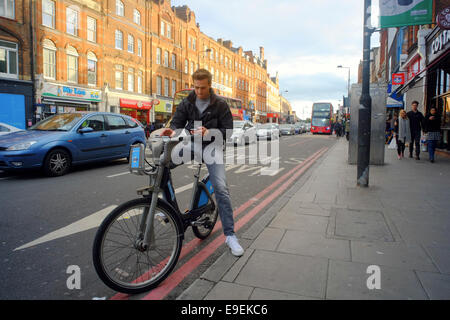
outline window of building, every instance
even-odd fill
[[[137,81],[137,91],[138,93],[142,93],[143,73],[143,72],[139,70],[138,72]]]
[[[219,61],[219,55],[217,51],[215,53],[215,60],[217,64]]]
[[[171,68],[175,70],[176,70],[176,56],[177,55],[173,54],[171,56]]]
[[[166,78],[164,80],[164,96],[169,96],[169,80],[170,79]]]
[[[93,18],[88,16],[87,19],[87,40],[92,42],[96,42],[96,35],[97,23],[96,19]]]
[[[50,0],[43,0],[42,5],[42,24],[50,28],[54,28],[55,26],[55,2]]]
[[[78,54],[77,50],[73,47],[69,45],[66,50],[67,58],[67,82],[76,83],[78,83]]]
[[[187,74],[188,74],[189,63],[187,59],[185,59],[184,68],[184,73]]]
[[[129,34],[128,36],[128,40],[127,44],[128,48],[128,52],[133,53],[134,53],[134,38],[133,36]]]
[[[176,80],[172,80],[171,95],[171,97],[174,97],[176,92],[176,86],[177,88]]]
[[[116,30],[115,33],[115,48],[121,50],[123,50],[123,34],[120,30]]]
[[[78,11],[68,7],[66,10],[66,32],[69,34],[76,36],[78,35]]]
[[[134,9],[133,14],[133,19],[134,23],[139,24],[137,25],[141,25],[141,17],[140,12],[136,9]]]
[[[122,1],[118,0],[116,0],[116,15],[120,16],[124,16],[124,5]]]
[[[123,65],[116,65],[115,68],[115,88],[119,90],[123,90]]]
[[[0,40],[0,76],[4,77],[13,78],[18,78],[18,45],[15,43]]]
[[[214,49],[211,49],[210,54],[210,60],[214,60]]]
[[[188,40],[188,48],[191,49],[192,49],[192,39],[189,35]]]
[[[161,65],[161,48],[157,48],[156,53],[156,63],[159,65]]]
[[[165,33],[165,22],[161,20],[161,28],[160,32],[162,36],[163,35],[164,37]]]
[[[134,69],[132,68],[128,68],[128,75],[127,79],[128,85],[128,91],[134,92]]]
[[[193,38],[193,43],[192,41],[193,49],[194,50],[196,50],[196,40],[197,39]]]
[[[215,81],[215,77],[214,68],[214,67],[211,68],[212,80],[213,81]]]
[[[46,38],[43,42],[43,58],[44,78],[56,80],[56,47],[53,42],[47,39]]]
[[[87,60],[88,80],[88,85],[96,86],[97,82],[97,58],[95,54],[91,52],[88,52],[87,56]]]
[[[194,72],[194,62],[191,62],[191,74],[190,72],[191,76]]]
[[[0,0],[0,16],[12,19],[16,18],[15,17],[15,1],[13,0]]]
[[[164,60],[163,62],[165,67],[169,67],[169,53],[170,52],[166,51],[164,53]]]
[[[157,95],[161,95],[162,93],[162,78],[161,76],[157,76],[156,79],[156,91]]]
[[[139,57],[142,57],[142,42],[139,38],[137,41],[137,53]]]
[[[170,24],[167,24],[167,38],[172,39],[172,28]]]

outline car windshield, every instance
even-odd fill
[[[312,121],[312,125],[315,126],[329,126],[330,124],[330,120],[326,118],[313,118]]]
[[[245,121],[233,121],[233,128],[237,129],[242,128],[243,128],[243,127],[245,123]]]
[[[74,127],[79,121],[83,116],[83,114],[75,113],[67,113],[63,114],[57,114],[50,117],[44,120],[39,122],[30,128],[30,130],[51,131],[68,131]]]

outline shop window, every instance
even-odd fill
[[[16,18],[15,17],[15,1],[13,0],[0,0],[0,16],[12,19]]]

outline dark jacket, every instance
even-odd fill
[[[196,97],[195,91],[191,92],[188,97],[183,100],[178,106],[170,124],[170,128],[174,130],[184,128],[188,130],[194,130],[194,121],[202,121],[202,126],[208,129],[219,129],[222,133],[224,142],[225,142],[227,129],[233,129],[233,118],[228,104],[221,98],[216,95],[211,88],[210,99],[210,104],[201,115],[195,105]]]
[[[431,114],[427,114],[425,118],[424,124],[424,131],[427,132],[440,132],[441,122],[441,117],[437,114],[434,115],[435,118],[432,120],[428,119],[432,116]]]
[[[420,111],[414,112],[412,110],[406,113],[410,121],[410,125],[411,133],[420,133],[421,129],[423,129],[424,125],[424,117],[422,113]]]

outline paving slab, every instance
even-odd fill
[[[322,257],[336,259],[346,260],[350,261],[350,241],[346,240],[329,239],[324,235],[316,233],[308,233],[300,231],[291,230],[287,230],[280,242],[277,251],[301,255]]]
[[[204,300],[248,300],[254,288],[252,287],[231,283],[221,281],[215,285],[213,289],[208,293]]]
[[[327,217],[307,215],[292,213],[291,212],[275,217],[269,226],[273,228],[289,229],[300,230],[311,232],[325,233],[328,223],[328,219]]]
[[[450,275],[447,275],[438,273],[422,272],[418,271],[417,274],[430,299],[435,300],[450,300]]]
[[[369,264],[334,260],[330,260],[327,287],[326,299],[338,300],[373,300],[377,299],[384,300],[410,300],[408,299],[422,300],[429,299],[414,272],[392,267],[383,266],[379,266],[380,276],[380,289],[369,289],[367,283],[369,279],[369,284],[374,284],[369,277],[373,276],[373,272],[368,270]]]
[[[351,241],[351,247],[352,261],[366,263],[396,267],[402,268],[406,270],[416,270],[436,272],[438,271],[436,267],[421,246],[412,244],[411,245],[400,243],[365,242],[355,241]]]
[[[269,228],[265,228],[261,234],[256,239],[251,246],[251,248],[256,249],[261,249],[271,251],[275,251],[277,247],[285,232],[285,230],[283,229]]]
[[[243,285],[262,288],[311,297],[323,298],[325,293],[325,289],[328,261],[326,258],[301,256],[289,254],[259,250],[255,251],[241,271],[235,282]]]
[[[297,295],[284,292],[277,291],[259,288],[255,288],[252,294],[251,295],[249,300],[321,300],[317,298],[316,298]]]
[[[201,300],[207,295],[210,290],[214,287],[215,283],[207,280],[201,279],[197,279],[178,297],[177,296],[177,300]]]
[[[445,273],[450,274],[450,247],[425,247],[425,249],[428,254],[441,273]]]

